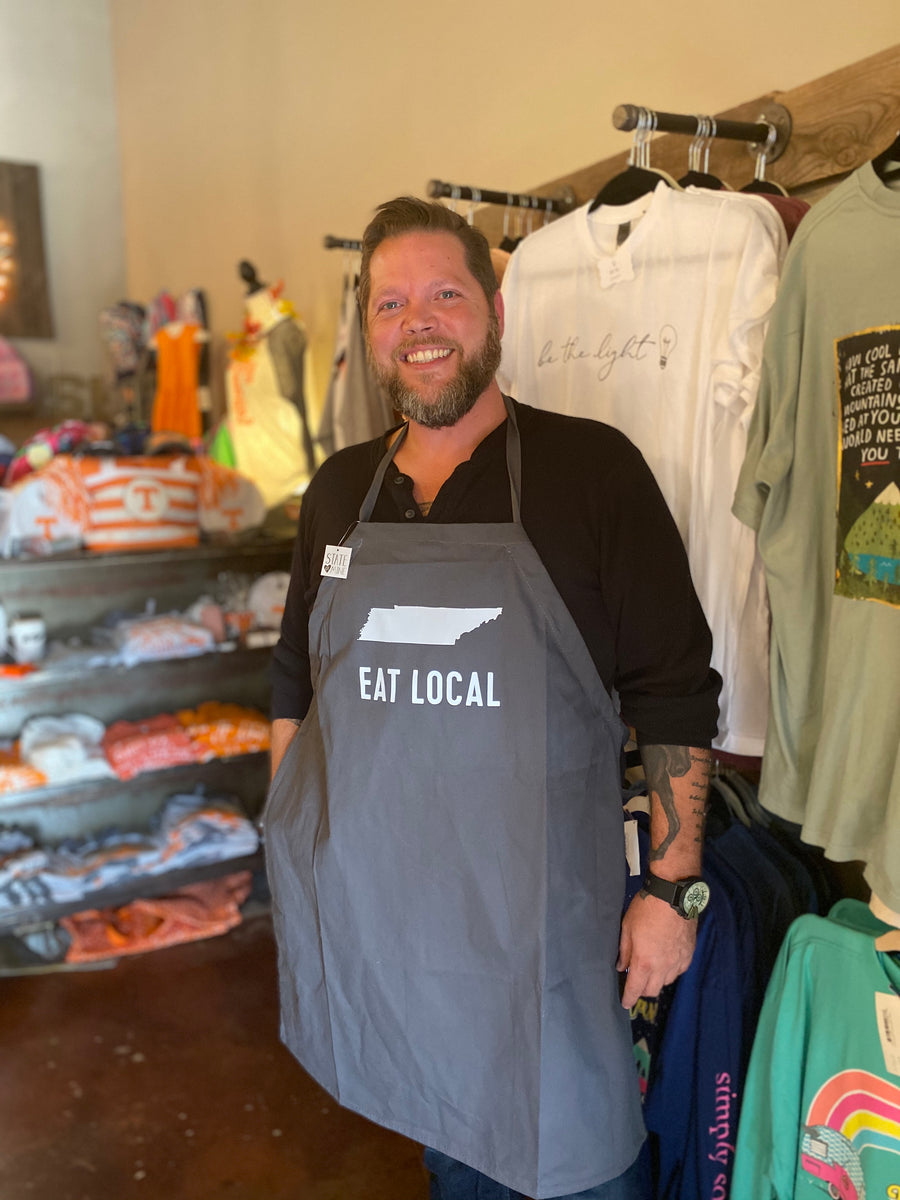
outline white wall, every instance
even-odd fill
[[[36,163],[41,169],[44,234],[55,339],[19,339],[14,342],[40,375],[59,373],[104,374],[107,360],[97,331],[99,309],[123,297],[126,287],[120,163],[107,0],[0,0],[0,159]]]
[[[163,285],[175,291],[197,284],[208,288],[214,332],[238,329],[243,313],[236,261],[248,256],[268,279],[282,278],[311,333],[319,390],[327,380],[342,267],[340,253],[321,249],[324,234],[358,237],[377,202],[407,191],[422,195],[430,177],[487,187],[522,190],[594,162],[628,145],[609,120],[614,105],[626,101],[677,111],[715,112],[773,89],[788,89],[885,48],[897,40],[897,0],[867,0],[864,20],[848,21],[845,0],[760,0],[743,7],[714,0],[633,0],[628,6],[595,0],[522,0],[513,7],[490,0],[451,0],[415,6],[395,0],[111,0],[121,131],[129,287],[135,298],[146,298]]]
[[[866,0],[865,20],[847,22],[845,0],[761,0],[742,8],[715,0],[633,0],[627,7],[594,0],[522,0],[513,8],[487,0],[459,0],[416,7],[385,0],[0,0],[0,144],[3,156],[41,163],[45,195],[45,223],[57,341],[27,342],[27,353],[48,370],[91,370],[103,360],[95,330],[98,310],[124,293],[122,257],[125,253],[128,296],[146,302],[161,288],[206,287],[217,342],[243,320],[237,260],[250,257],[268,280],[282,278],[311,333],[318,398],[327,381],[342,267],[341,254],[320,248],[325,233],[357,237],[377,202],[405,191],[422,194],[430,177],[519,191],[596,161],[625,146],[626,138],[612,129],[609,113],[622,100],[679,111],[718,111],[772,89],[788,89],[891,45],[897,40],[897,0]],[[110,82],[110,19],[116,97]],[[122,185],[115,136],[119,121]]]

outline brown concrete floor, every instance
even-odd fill
[[[0,1197],[4,1200],[340,1200],[425,1200],[429,1192],[418,1146],[338,1107],[305,1073],[278,1041],[275,952],[269,918],[258,915],[224,936],[121,960],[114,969],[0,978]]]

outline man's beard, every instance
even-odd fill
[[[479,397],[492,382],[501,360],[501,346],[498,322],[495,315],[490,323],[483,343],[472,357],[467,357],[459,344],[448,340],[421,340],[421,345],[450,347],[457,354],[459,363],[456,375],[428,399],[423,398],[417,390],[403,384],[397,364],[383,366],[376,362],[367,347],[368,359],[374,375],[385,391],[394,408],[406,418],[428,428],[439,428],[454,425],[471,410]],[[416,343],[412,342],[400,348],[403,354],[415,350]]]

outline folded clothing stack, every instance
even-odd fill
[[[27,719],[23,726],[19,741],[19,751],[23,760],[46,778],[49,784],[69,783],[82,780],[112,777],[114,773],[104,752],[103,741],[105,728],[102,722],[86,714],[71,713],[58,716],[38,716]]]
[[[110,764],[120,778],[127,780],[141,773],[183,764],[204,761],[202,748],[194,743],[173,715],[161,714],[138,722],[118,721],[108,728],[103,737],[103,747]]]
[[[199,623],[175,613],[156,616],[147,616],[119,621],[112,632],[119,652],[120,661],[128,667],[146,661],[154,661],[195,656],[209,652],[215,648],[216,640],[211,630]]]
[[[241,923],[240,906],[250,893],[252,882],[251,872],[238,872],[221,878],[187,885],[168,896],[136,900],[118,908],[86,911],[61,918],[60,923],[72,939],[66,954],[66,962],[87,962],[139,953],[222,934]]]
[[[207,797],[202,791],[170,796],[149,832],[124,832],[113,829],[94,835],[69,839],[54,848],[36,845],[29,835],[16,828],[0,829],[0,911],[25,907],[38,902],[72,903],[99,891],[136,878],[158,876],[172,871],[249,856],[258,849],[259,839],[255,826],[241,811],[237,800],[230,795]]]
[[[142,773],[180,765],[202,763],[217,757],[230,757],[267,751],[270,744],[270,724],[264,714],[252,708],[210,701],[174,714],[161,714],[135,721],[119,720],[107,728],[97,719],[82,713],[32,717],[25,722],[18,743],[0,744],[0,794],[53,784],[70,783],[89,779],[116,778],[129,780]]]
[[[177,715],[179,721],[195,744],[201,748],[205,759],[233,756],[269,750],[270,740],[270,724],[264,715],[256,710],[236,705],[209,701],[201,704],[195,709],[180,710]]]
[[[46,776],[29,764],[22,760],[18,741],[8,747],[0,747],[0,794],[17,792],[44,786],[47,782]]]

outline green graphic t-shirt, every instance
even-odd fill
[[[760,390],[734,504],[734,515],[757,530],[772,610],[770,714],[760,790],[763,805],[802,826],[804,840],[824,847],[832,860],[865,860],[867,881],[891,909],[900,909],[900,340],[900,190],[891,190],[866,163],[810,211],[799,228],[787,256],[767,339]]]

